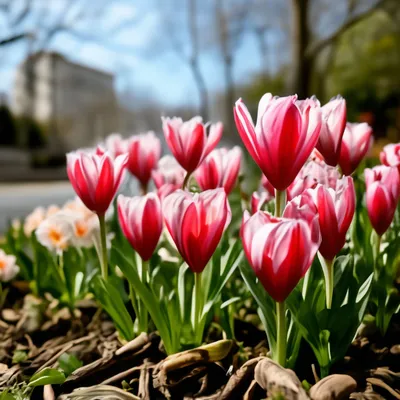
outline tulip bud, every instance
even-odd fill
[[[104,215],[113,199],[122,181],[123,174],[128,158],[127,154],[117,156],[114,162],[108,153],[100,155],[82,151],[67,153],[67,171],[69,179],[76,193],[88,209],[95,212],[100,215]]]
[[[345,243],[346,235],[354,214],[355,208],[355,193],[353,181],[351,177],[344,177],[340,180],[338,180],[336,189],[328,188],[320,184],[314,189],[306,190],[311,194],[318,211],[319,217],[319,222],[322,238],[321,246],[319,250],[325,259],[332,260],[343,247]]]
[[[206,134],[207,128],[207,124],[203,124],[201,117],[195,117],[184,123],[181,118],[163,118],[163,129],[166,141],[172,153],[181,166],[186,170],[188,174],[192,173],[201,163],[204,159],[216,146],[220,140],[222,135],[223,127],[222,123],[213,124],[210,126],[209,135]]]
[[[96,150],[97,154],[102,155],[107,151],[113,159],[128,152],[127,141],[118,133],[113,133],[105,138],[104,142],[99,144]]]
[[[267,213],[260,211],[242,223],[241,234],[244,250],[247,258],[257,277],[271,297],[278,302],[283,302],[308,270],[314,258],[320,243],[319,230],[317,221],[318,217],[306,204],[302,211],[297,212],[293,210],[287,212],[299,218],[276,218]]]
[[[389,144],[385,146],[380,154],[380,160],[384,165],[389,166],[393,166],[398,168],[400,174],[400,143],[395,143],[397,144]]]
[[[316,147],[324,157],[325,161],[328,165],[335,166],[338,164],[341,148],[342,139],[346,125],[346,101],[340,96],[332,99],[321,108],[322,114],[322,125],[318,143]]]
[[[224,188],[205,191],[199,194],[193,194],[179,190],[166,197],[163,201],[163,212],[167,228],[179,252],[194,273],[199,273],[203,271],[218,245],[225,229],[231,219],[231,212]]]
[[[233,189],[237,179],[240,170],[241,152],[240,148],[237,146],[230,150],[224,148],[213,150],[200,165],[195,174],[196,179],[202,191],[216,188],[223,187],[228,196]]]
[[[151,177],[152,172],[156,167],[161,154],[161,145],[160,141],[152,131],[147,133],[134,136],[131,137],[128,142],[128,149],[129,155],[127,167],[131,174],[135,176],[140,181],[143,191],[147,192],[147,186]]]
[[[400,194],[400,178],[398,170],[394,167],[378,166],[371,169],[366,169],[364,170],[366,185],[366,201],[368,214],[373,227],[379,236],[383,235],[389,227],[394,217]]]
[[[274,188],[280,191],[286,190],[296,177],[317,143],[321,127],[321,114],[320,109],[314,101],[309,100],[296,104],[296,96],[277,98],[268,93],[261,98],[258,109],[257,123],[254,127],[250,114],[241,99],[236,102],[234,111],[236,126],[245,145],[250,154]]]
[[[149,193],[144,196],[127,197],[122,195],[118,195],[118,215],[120,224],[122,231],[134,250],[139,254],[143,261],[148,261],[156,249],[162,230],[163,224],[160,199],[153,193]]]
[[[366,123],[347,123],[345,131],[342,140],[339,164],[344,175],[350,175],[354,172],[370,148],[372,137],[372,128]]]

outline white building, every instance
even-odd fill
[[[18,67],[11,97],[11,108],[15,115],[31,117],[43,126],[47,134],[50,147],[55,151],[61,152],[81,147],[92,145],[95,138],[103,137],[109,133],[116,130],[117,114],[117,105],[113,82],[113,75],[105,72],[74,63],[57,53],[51,52],[39,52],[29,57]]]

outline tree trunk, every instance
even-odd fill
[[[292,93],[296,93],[301,98],[307,98],[310,94],[310,90],[313,61],[311,57],[307,57],[306,52],[310,42],[310,31],[308,26],[309,8],[310,3],[309,0],[292,0],[292,13],[293,17],[292,26],[292,60],[291,69],[293,74],[289,86],[289,91]]]

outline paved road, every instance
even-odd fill
[[[0,235],[7,226],[8,221],[14,218],[26,216],[37,206],[46,206],[53,204],[62,205],[65,201],[74,197],[74,192],[69,182],[47,182],[43,183],[5,184],[0,184]]]

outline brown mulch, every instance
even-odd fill
[[[364,334],[355,340],[343,361],[334,365],[329,377],[319,381],[317,370],[311,366],[315,361],[309,349],[301,353],[296,368],[297,376],[293,371],[284,369],[266,357],[267,353],[265,334],[249,323],[237,321],[236,327],[239,343],[225,340],[189,351],[166,357],[157,334],[141,335],[125,345],[121,343],[113,326],[104,313],[98,313],[94,301],[82,302],[73,319],[66,309],[59,309],[57,302],[51,299],[45,302],[28,295],[18,310],[4,309],[0,321],[0,391],[47,367],[57,368],[60,355],[64,353],[73,354],[83,362],[83,366],[74,371],[62,385],[35,389],[32,399],[58,400],[111,399],[179,399],[220,400],[278,398],[279,393],[287,399],[383,399],[400,399],[400,319],[396,315],[384,339],[377,332],[364,330]],[[302,383],[303,378],[310,382],[311,390],[306,392]],[[16,355],[21,357],[18,361]]]

